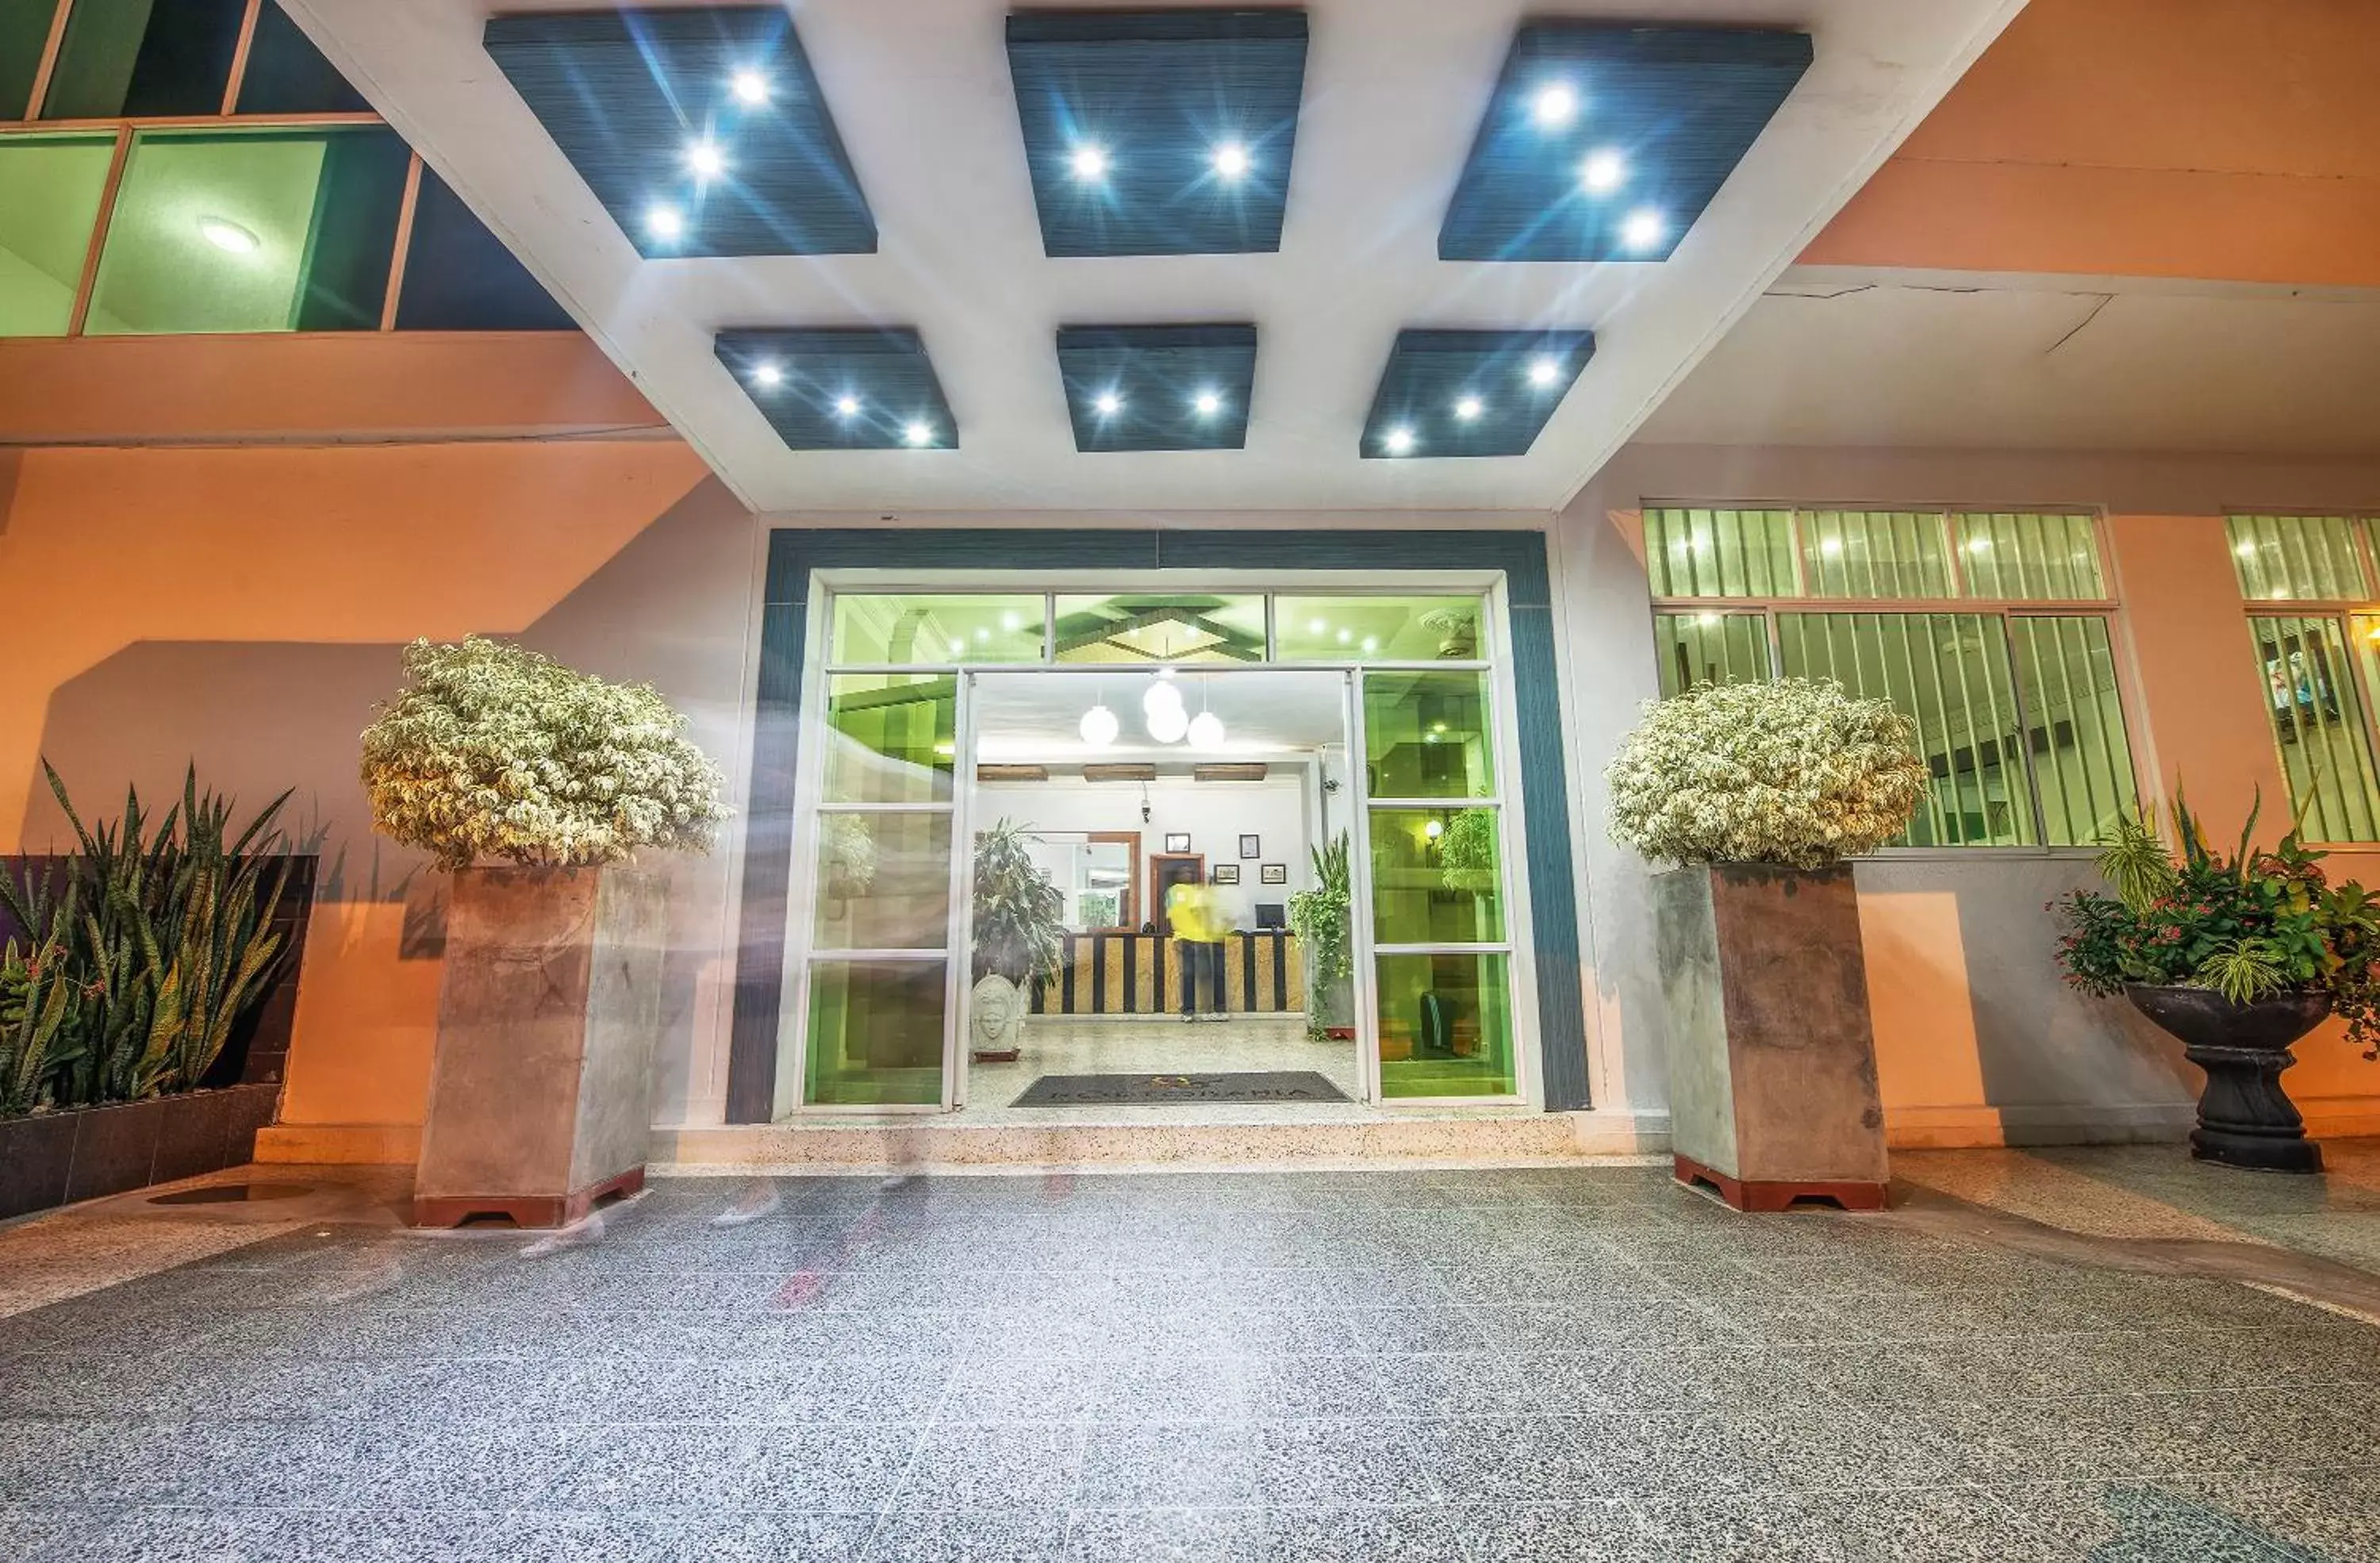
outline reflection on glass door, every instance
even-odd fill
[[[1381,1096],[1390,1099],[1509,1097],[1519,1089],[1510,992],[1512,951],[1500,805],[1487,672],[1366,670],[1361,676],[1372,980]]]

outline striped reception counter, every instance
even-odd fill
[[[1033,997],[1036,1013],[1097,1015],[1161,1014],[1179,1011],[1184,941],[1154,934],[1087,933],[1065,935],[1056,978],[1041,986]],[[1228,1012],[1295,1013],[1305,1011],[1304,973],[1297,939],[1282,930],[1232,933],[1223,944],[1224,1006]],[[1202,993],[1201,1009],[1209,1007]]]

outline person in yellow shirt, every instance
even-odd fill
[[[1183,1020],[1196,1020],[1199,969],[1205,969],[1213,1019],[1222,1020],[1225,1003],[1223,988],[1223,944],[1232,928],[1232,919],[1213,890],[1207,885],[1184,882],[1172,887],[1166,897],[1166,910],[1173,937],[1181,942],[1180,982]]]

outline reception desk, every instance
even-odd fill
[[[1032,1007],[1037,1013],[1085,1015],[1162,1014],[1179,1012],[1183,940],[1152,934],[1090,933],[1064,935],[1057,975],[1037,987]],[[1305,1006],[1303,961],[1296,938],[1281,930],[1232,933],[1222,944],[1225,1011],[1236,1013],[1302,1013]]]

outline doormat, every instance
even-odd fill
[[[1011,1104],[1019,1107],[1054,1107],[1089,1105],[1147,1105],[1345,1101],[1350,1099],[1326,1077],[1316,1072],[1257,1072],[1059,1075],[1039,1077]]]

